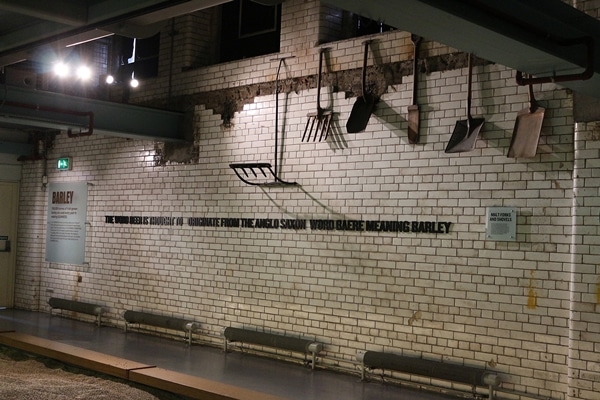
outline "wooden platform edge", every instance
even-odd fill
[[[13,331],[0,332],[0,344],[63,362],[67,364],[102,373],[140,384],[199,400],[285,400],[283,398],[256,391],[160,368],[155,366],[141,363],[46,339]]]
[[[130,380],[133,382],[153,387],[194,399],[203,400],[284,400],[284,398],[271,395],[265,393],[239,387],[188,375],[160,368],[155,368],[140,370],[134,370],[130,372]]]
[[[113,356],[50,340],[34,336],[12,331],[14,332],[0,332],[0,344],[50,358],[72,365],[124,379],[129,379],[129,374],[131,370],[156,367],[153,365],[148,365]]]

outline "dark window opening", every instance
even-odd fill
[[[158,75],[160,32],[152,37],[140,39],[136,39],[124,37],[114,37],[114,43],[116,56],[117,80],[123,82],[134,77],[139,80],[156,77]]]
[[[376,21],[359,15],[353,14],[353,24],[355,33],[355,37],[357,37],[379,33],[390,31],[395,29],[395,28],[380,21]]]
[[[320,23],[319,42],[322,43],[348,39],[385,32],[398,29],[395,27],[387,24],[381,20],[376,20],[352,13],[348,11],[328,6],[322,6],[320,19],[324,22]]]
[[[249,0],[235,0],[222,6],[222,15],[220,61],[225,62],[279,52],[280,48],[281,14],[281,5],[269,6],[262,5]]]

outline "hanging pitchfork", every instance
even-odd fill
[[[319,64],[317,88],[317,111],[314,113],[310,113],[307,115],[308,119],[302,138],[303,143],[311,141],[311,136],[314,143],[319,136],[319,141],[326,140],[331,126],[331,122],[333,115],[332,111],[321,108],[320,103],[321,82],[322,72],[323,55],[327,49],[325,48],[321,48],[319,54]]]

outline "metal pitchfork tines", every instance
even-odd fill
[[[308,119],[306,125],[302,138],[302,142],[311,142],[311,136],[314,143],[318,137],[320,141],[326,140],[331,126],[331,122],[333,115],[332,111],[321,108],[320,101],[323,57],[328,48],[322,48],[319,52],[319,65],[317,81],[317,111],[314,113],[310,113],[307,115]]]

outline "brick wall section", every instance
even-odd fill
[[[600,300],[600,273],[598,257],[599,253],[598,239],[600,234],[598,227],[598,190],[599,184],[597,171],[600,146],[597,123],[576,124],[575,135],[575,155],[572,242],[573,259],[570,292],[570,319],[568,372],[569,386],[567,396],[571,399],[594,399],[600,391],[600,360],[598,356],[600,348],[600,325],[598,315]],[[597,18],[600,16],[600,6],[594,1],[576,2],[578,8]]]
[[[41,163],[27,164],[22,172],[20,188],[18,233],[17,264],[15,279],[15,305],[35,310],[39,308],[41,284],[42,283],[41,272],[44,267],[45,251],[45,223],[46,217],[45,208],[46,194],[41,190],[42,184],[43,169]],[[28,216],[23,219],[23,215]]]
[[[195,111],[199,160],[195,164],[154,166],[154,143],[96,136],[71,139],[59,134],[50,156],[72,155],[75,167],[68,172],[49,171],[50,181],[89,180],[87,261],[85,267],[44,264],[45,193],[40,189],[41,162],[25,164],[22,186],[16,300],[18,307],[48,310],[44,303],[50,295],[84,299],[107,305],[109,324],[122,324],[121,312],[130,308],[196,318],[206,333],[218,334],[223,326],[248,326],[308,337],[324,342],[326,355],[353,360],[357,350],[382,350],[486,367],[506,375],[503,388],[555,399],[594,399],[598,382],[597,245],[597,181],[594,167],[598,156],[597,135],[581,131],[574,148],[570,93],[552,85],[536,86],[536,95],[546,110],[538,154],[534,159],[510,159],[506,157],[516,113],[527,105],[527,89],[515,86],[514,71],[498,65],[476,67],[473,88],[473,116],[486,116],[486,126],[474,152],[445,155],[444,149],[457,120],[465,118],[466,68],[421,75],[422,144],[408,145],[406,119],[412,85],[410,76],[384,94],[364,133],[348,135],[344,127],[355,100],[325,88],[324,96],[336,112],[333,134],[327,142],[301,143],[308,112],[315,111],[316,90],[279,94],[281,177],[301,186],[260,188],[244,185],[227,165],[232,162],[273,161],[275,96],[260,96],[233,117],[231,128],[223,128],[220,116],[198,104]],[[106,224],[105,215],[295,219],[452,221],[450,234],[360,232],[183,226],[149,226]],[[292,77],[316,73],[318,52],[314,46],[318,26],[316,2],[293,0],[284,3],[282,54],[294,55],[284,73]],[[178,73],[172,91],[179,95],[274,79],[277,63],[261,57]],[[516,242],[489,241],[485,237],[485,215],[487,206],[515,206],[519,212]],[[397,31],[373,37],[388,62],[410,59],[413,53],[407,33]],[[331,43],[332,68],[350,69],[362,66],[362,38]],[[139,100],[165,95],[163,76]],[[428,43],[426,51],[439,52],[445,47]]]
[[[218,59],[218,46],[219,42],[217,33],[218,29],[216,23],[219,16],[218,8],[211,8],[170,20],[168,26],[162,30],[160,54],[170,54],[173,47],[173,57],[161,57],[159,76],[168,76],[170,71],[175,74],[187,69],[215,64]],[[172,41],[176,47],[171,46]]]
[[[600,373],[598,354],[600,339],[600,324],[598,318],[600,299],[599,239],[600,235],[598,228],[598,175],[597,170],[600,157],[600,145],[598,129],[595,123],[577,125],[575,147],[575,171],[573,209],[573,230],[572,245],[574,257],[571,271],[570,304],[569,367],[569,397],[573,399],[593,399],[600,391]]]

